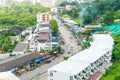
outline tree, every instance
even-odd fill
[[[87,5],[86,10],[87,11],[84,11],[83,15],[84,13],[84,18],[83,16],[84,20],[85,25],[86,24],[95,23],[95,22],[99,23],[101,21],[97,21],[102,17],[104,17],[103,23],[108,24],[106,25],[113,23],[114,19],[119,19],[120,17],[119,18],[120,14],[119,16],[120,11],[119,13],[120,7],[119,3],[120,5],[120,0],[111,0],[113,1],[107,0],[97,0],[93,2],[92,3]],[[87,12],[87,16],[86,14]]]
[[[116,80],[120,80],[120,76],[116,76],[115,79]]]
[[[51,21],[50,19],[50,27],[52,30],[53,36],[57,36],[58,32],[58,25],[56,20],[52,19]]]
[[[61,53],[62,48],[60,47],[62,46],[58,46],[58,53]]]
[[[113,53],[113,60],[116,61],[120,61],[120,43],[119,43],[115,45]]]
[[[2,48],[3,52],[7,52],[9,49],[9,47],[5,42],[2,46]]]
[[[68,60],[70,58],[67,56],[63,56],[64,61],[65,60]]]
[[[107,11],[103,17],[104,19],[103,20],[105,24],[110,24],[114,22],[114,18],[113,15],[114,13],[110,11],[108,13]]]
[[[79,12],[78,9],[73,9],[69,11],[68,11],[64,9],[61,13],[62,16],[63,14],[63,16],[67,14],[68,15],[73,18],[74,18],[74,19],[79,17],[78,12]]]
[[[114,15],[114,19],[120,19],[120,10],[116,11]]]
[[[27,27],[29,27],[36,24],[37,23],[36,20],[36,15],[38,12],[38,11],[42,12],[46,12],[50,10],[49,8],[46,8],[39,5],[31,5],[33,4],[29,2],[29,3],[28,5],[28,1],[25,0],[23,3],[19,3],[19,4],[16,2],[11,4],[10,2],[9,6],[8,8],[8,6],[0,8],[0,26],[3,26],[1,27],[0,28],[5,28],[3,29],[8,28],[14,25],[20,25],[26,28]],[[11,2],[13,1],[9,1]]]

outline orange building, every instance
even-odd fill
[[[37,22],[48,21],[50,21],[52,17],[51,13],[47,12],[43,13],[38,13],[37,16]]]

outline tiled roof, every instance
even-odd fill
[[[16,56],[3,60],[0,61],[0,72],[5,71],[12,68],[17,67],[19,67],[23,65],[27,62],[37,58],[41,56],[40,54],[36,53],[28,53],[30,54],[25,54],[17,56]]]
[[[103,72],[102,71],[98,71],[94,74],[89,76],[91,77],[87,80],[98,80],[98,79]]]
[[[27,42],[22,42],[18,43],[13,52],[25,52],[27,50],[28,46],[29,43]]]
[[[41,33],[43,34],[39,34],[37,39],[40,40],[48,40],[49,38],[49,34],[47,33]]]

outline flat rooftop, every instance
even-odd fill
[[[25,63],[26,62],[33,60],[41,56],[40,54],[36,53],[30,53],[21,55],[18,56],[14,56],[0,61],[0,72],[1,72],[11,69],[11,68],[23,66]]]
[[[64,61],[56,65],[49,69],[50,70],[52,70],[65,73],[75,75],[82,71],[88,67],[89,67],[90,64],[88,63],[84,63],[80,62],[82,63],[78,62]]]
[[[110,35],[106,34],[94,34],[93,37],[94,40],[93,41],[90,47],[91,48],[86,49],[71,57],[66,61],[61,62],[61,63],[56,65],[49,69],[52,70],[53,70],[69,74],[73,74],[73,75],[77,74],[82,71],[89,66],[90,66],[90,64],[95,62],[96,61],[104,55],[110,50],[112,50],[111,48],[113,47],[114,43],[114,41]]]
[[[27,50],[29,43],[27,42],[22,42],[18,43],[13,51],[14,52],[25,52]]]
[[[1,72],[0,75],[0,80],[20,80],[20,79],[10,72]]]
[[[114,39],[108,34],[93,34],[93,40],[105,40],[114,41]]]
[[[85,28],[101,28],[103,26],[99,24],[100,25],[85,25]]]
[[[76,61],[82,63],[80,62],[89,63],[93,63],[97,60],[102,56],[107,53],[106,52],[106,51],[101,50],[97,49],[99,50],[95,49],[94,50],[92,49],[88,49],[86,50],[85,50],[69,58],[68,60],[72,61]]]

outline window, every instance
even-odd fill
[[[70,80],[73,80],[73,78],[74,77],[70,76]]]
[[[53,74],[54,73],[50,72],[50,76],[53,76]]]
[[[77,77],[75,74],[74,76],[75,80]]]

